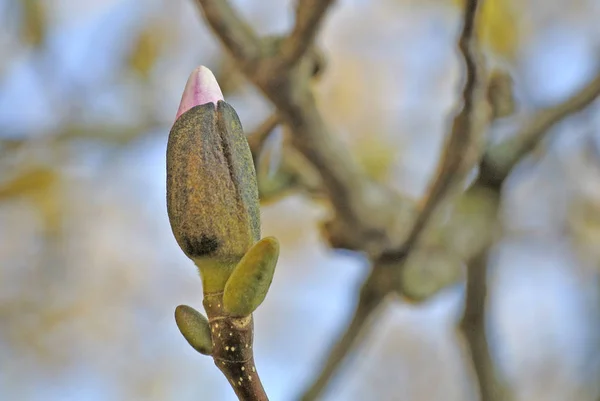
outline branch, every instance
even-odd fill
[[[399,243],[394,238],[393,230],[400,226],[397,222],[401,216],[398,210],[402,202],[396,194],[369,180],[363,171],[352,156],[339,140],[328,128],[311,95],[307,93],[306,97],[299,101],[277,103],[292,132],[292,143],[316,169],[321,176],[324,187],[335,212],[333,219],[326,226],[326,236],[333,247],[360,250],[370,255],[379,255],[388,249],[392,249]]]
[[[414,224],[400,252],[394,251],[387,255],[381,253],[378,259],[381,263],[375,264],[366,284],[378,281],[379,277],[386,276],[386,285],[372,286],[375,293],[372,298],[381,300],[388,294],[397,290],[397,282],[402,274],[402,267],[408,256],[408,252],[412,247],[436,207],[456,181],[462,181],[479,160],[483,147],[483,136],[488,118],[483,117],[487,87],[485,82],[484,73],[475,44],[474,27],[478,0],[468,0],[465,9],[464,25],[459,42],[459,47],[465,61],[467,78],[463,92],[463,109],[455,119],[450,137],[440,165],[438,177],[433,184],[423,210]],[[361,327],[366,320],[359,307],[349,327],[332,351],[322,371],[302,399],[306,401],[314,400],[323,390],[337,368],[352,349],[351,345],[355,344]],[[390,258],[392,269],[385,269],[384,266],[391,266],[383,260]],[[398,211],[398,205],[391,210]],[[391,276],[386,272],[392,272]]]
[[[487,152],[482,163],[479,180],[483,184],[489,186],[500,186],[504,180],[517,163],[527,154],[532,151],[543,138],[548,130],[568,116],[581,110],[593,102],[600,94],[600,70],[595,77],[586,85],[567,100],[555,106],[541,110],[527,118],[519,133],[503,142],[490,148]]]
[[[489,118],[489,112],[486,100],[487,86],[484,66],[478,50],[475,32],[475,22],[479,0],[467,0],[465,6],[463,27],[459,40],[459,46],[466,68],[466,80],[462,94],[463,108],[454,120],[451,132],[443,153],[436,177],[429,189],[422,209],[405,243],[405,249],[409,250],[416,242],[419,236],[435,209],[441,202],[456,186],[461,184],[469,173],[478,164],[484,145],[484,136]]]
[[[402,271],[401,266],[407,255],[403,250],[408,250],[419,234],[435,208],[456,181],[462,181],[478,161],[483,145],[482,134],[487,123],[487,116],[484,110],[486,90],[485,78],[474,41],[474,24],[478,1],[468,0],[465,10],[465,20],[459,43],[460,49],[466,64],[467,78],[463,93],[464,108],[455,119],[448,143],[439,170],[438,178],[434,181],[419,219],[407,238],[403,219],[411,205],[392,191],[369,180],[336,137],[332,135],[316,105],[308,83],[312,71],[303,76],[303,69],[271,69],[269,63],[259,63],[260,68],[242,68],[247,77],[258,86],[277,108],[277,112],[291,130],[294,145],[318,170],[336,214],[335,219],[326,226],[330,242],[334,246],[365,251],[373,260],[394,259],[394,269],[387,269],[376,262],[363,288],[356,313],[346,332],[332,350],[323,370],[305,396],[306,401],[318,396],[360,337],[368,317],[385,296],[396,289],[395,279]],[[236,47],[229,44],[218,14],[204,11],[205,15],[214,31],[228,47]],[[286,57],[293,61],[309,48],[315,32],[307,34],[293,33],[290,38],[305,37],[298,50],[288,53],[282,50],[281,54],[299,55]],[[305,27],[315,26],[310,29],[301,27],[301,17],[294,32],[315,30],[324,11],[315,19],[308,18]],[[199,0],[198,4],[205,8],[215,1]],[[287,39],[287,46],[297,40]],[[246,62],[241,56],[237,62]]]
[[[372,315],[381,303],[386,295],[390,292],[393,280],[390,280],[390,273],[394,274],[392,269],[387,269],[383,266],[374,265],[369,276],[361,288],[358,304],[350,323],[346,329],[329,352],[321,370],[300,398],[301,401],[312,401],[317,400],[324,391],[336,372],[342,365],[362,338],[367,334],[366,332],[369,328],[368,323]]]
[[[60,127],[56,131],[45,132],[43,136],[38,133],[20,132],[13,138],[0,139],[0,160],[2,160],[2,156],[16,152],[31,146],[51,146],[70,141],[81,141],[94,142],[107,145],[114,145],[125,146],[136,140],[141,136],[150,136],[157,135],[163,127],[159,121],[153,119],[149,119],[137,124],[70,124]]]
[[[272,114],[256,128],[254,131],[247,135],[248,143],[254,160],[255,166],[258,159],[258,156],[262,148],[265,141],[280,122],[279,118],[276,114]]]
[[[487,340],[486,329],[487,277],[488,247],[485,248],[467,264],[467,282],[465,307],[459,327],[466,341],[476,375],[479,388],[480,400],[485,401],[494,401],[505,400],[505,389],[500,384],[495,366],[489,351],[489,345]]]
[[[491,188],[499,202],[501,186],[511,170],[520,159],[533,149],[551,127],[566,117],[590,104],[600,93],[600,73],[591,82],[566,101],[556,106],[540,111],[529,118],[519,134],[503,143],[488,150],[482,163],[479,177],[474,186]],[[468,263],[465,308],[459,327],[465,338],[470,353],[479,387],[481,400],[491,401],[508,399],[510,395],[509,388],[501,382],[490,354],[485,329],[486,314],[485,309],[487,293],[487,263],[490,244],[488,244]],[[498,159],[502,162],[494,164]]]
[[[313,43],[319,28],[328,8],[332,5],[333,0],[298,0],[296,11],[296,19],[294,28],[290,35],[285,38],[280,51],[279,60],[283,69],[290,69],[299,61]]]
[[[211,27],[234,58],[245,68],[250,68],[254,66],[260,55],[260,43],[254,32],[237,14],[227,0],[197,0],[196,2],[203,13],[205,20],[208,21]]]
[[[272,171],[270,165],[267,175],[261,165],[261,154],[265,141],[273,130],[280,124],[280,119],[275,113],[264,121],[247,136],[256,171],[261,204],[269,203],[278,200],[291,193],[300,191],[316,201],[323,199],[325,194],[319,173],[315,169],[313,165],[294,147],[288,143],[290,139],[284,129],[284,142],[281,149],[280,161],[276,169]]]
[[[325,361],[321,364],[322,368],[311,384],[300,398],[301,401],[313,401],[318,399],[324,391],[336,372],[342,365],[360,340],[364,336],[368,320],[376,305],[369,305],[361,300],[348,326],[342,334],[337,337],[338,339],[329,352]]]
[[[552,126],[568,116],[584,108],[600,95],[600,71],[594,79],[577,93],[564,102],[553,107],[540,111],[529,118],[517,136],[489,149],[482,162],[479,176],[475,185],[490,187],[499,199],[502,184],[518,161],[534,148]],[[489,351],[485,327],[486,319],[485,309],[487,294],[487,263],[490,244],[488,245],[467,265],[467,280],[465,308],[459,327],[466,340],[478,383],[481,400],[492,401],[508,399],[510,395],[509,388],[501,382]]]
[[[251,315],[243,318],[230,317],[223,311],[223,293],[217,293],[209,294],[205,292],[203,303],[208,316],[213,338],[213,356],[214,362],[228,380],[235,393],[240,401],[269,401],[255,366],[253,352],[253,319]]]
[[[314,73],[314,66],[308,69],[287,69],[275,68],[278,64],[259,59],[256,64],[248,65],[243,57],[237,57],[238,62],[246,64],[242,70],[250,81],[254,83],[276,107],[279,115],[292,132],[292,143],[319,172],[335,213],[334,221],[328,226],[334,234],[328,236],[334,246],[350,249],[359,249],[376,256],[398,246],[402,240],[397,232],[406,225],[398,223],[398,213],[394,209],[402,200],[388,189],[369,180],[363,171],[337,137],[332,135],[316,105],[309,83]],[[235,49],[243,47],[242,39],[230,33],[240,31],[239,25],[244,25],[238,18],[232,18],[233,12],[226,2],[221,5],[215,0],[198,0],[197,2],[213,30],[227,47]],[[300,33],[309,31],[309,27],[317,27],[325,9],[326,0],[320,4],[306,0],[300,4],[304,21],[291,37],[300,37]],[[311,14],[307,6],[314,3],[317,10],[324,10],[319,14],[315,13],[310,19],[303,16]],[[301,43],[310,48],[309,39],[314,39],[314,31]]]

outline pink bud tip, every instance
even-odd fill
[[[199,66],[192,72],[187,81],[181,100],[179,108],[177,112],[176,119],[191,108],[208,103],[212,103],[216,104],[219,100],[225,100],[215,77],[208,67]]]

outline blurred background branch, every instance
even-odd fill
[[[284,40],[281,46],[280,54],[278,56],[281,67],[284,71],[293,67],[307,52],[312,45],[317,34],[320,25],[325,16],[326,12],[333,2],[333,0],[298,0],[296,8],[295,24],[293,30]]]
[[[583,109],[595,100],[600,94],[600,71],[595,77],[567,100],[552,107],[543,109],[532,115],[527,116],[520,125],[519,132],[512,137],[493,146],[482,163],[482,171],[480,175],[491,185],[499,185],[517,163],[537,146],[547,131],[555,124],[565,118]]]

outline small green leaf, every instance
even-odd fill
[[[273,278],[275,268],[279,254],[279,244],[276,238],[272,237],[266,237],[257,242],[244,256],[238,264],[225,285],[223,303],[224,310],[231,315],[239,317],[250,315],[264,300]]]
[[[184,305],[179,305],[175,311],[175,319],[178,327],[183,336],[192,347],[201,354],[207,355],[211,355],[212,351],[212,339],[209,324],[207,318],[190,306]]]

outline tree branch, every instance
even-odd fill
[[[450,192],[462,184],[469,173],[478,163],[482,155],[484,147],[484,136],[490,115],[486,99],[487,89],[487,80],[482,58],[479,53],[475,31],[475,26],[479,0],[467,0],[465,4],[463,28],[459,40],[459,46],[466,68],[466,81],[462,92],[463,108],[454,120],[451,132],[443,152],[436,176],[428,191],[423,207],[405,243],[405,249],[409,250],[417,241],[419,236],[435,209]]]
[[[296,16],[295,25],[290,35],[284,39],[278,58],[282,68],[286,70],[292,68],[301,58],[307,51],[314,41],[321,23],[328,9],[332,4],[334,0],[298,0],[296,8]]]
[[[600,94],[600,70],[595,77],[586,85],[565,101],[555,106],[541,110],[526,118],[518,134],[490,148],[483,159],[479,179],[480,183],[489,186],[499,186],[514,167],[525,155],[532,151],[543,138],[547,131],[565,118],[581,110],[593,102]]]
[[[396,195],[377,184],[370,181],[344,146],[330,131],[317,108],[313,98],[307,87],[302,100],[284,99],[281,103],[277,99],[281,93],[274,92],[271,97],[274,102],[280,105],[280,110],[292,132],[292,143],[314,166],[320,173],[326,191],[335,211],[335,215],[331,222],[326,225],[326,235],[331,245],[340,248],[362,250],[371,255],[378,255],[395,246],[399,242],[393,240],[394,236],[393,232],[399,217],[395,210],[401,202]]]
[[[242,68],[249,79],[257,85],[278,109],[278,113],[293,133],[292,139],[295,146],[318,170],[337,216],[326,228],[332,245],[365,251],[373,260],[382,261],[393,258],[395,269],[384,269],[385,263],[375,264],[363,288],[356,312],[347,330],[331,351],[322,371],[304,396],[304,400],[314,399],[322,392],[329,380],[358,340],[368,317],[386,295],[396,290],[395,280],[401,273],[401,266],[407,255],[405,251],[410,249],[435,208],[457,183],[462,181],[479,160],[483,146],[483,133],[488,120],[485,100],[487,88],[485,76],[475,44],[474,27],[478,1],[468,0],[465,9],[465,20],[458,44],[466,64],[466,82],[463,92],[463,108],[456,118],[439,169],[438,178],[434,181],[418,220],[407,237],[399,208],[406,209],[407,202],[386,188],[369,181],[347,152],[330,132],[316,106],[313,96],[307,83],[311,73],[304,72],[300,69],[269,69],[269,64],[261,63],[259,69]],[[204,12],[211,25],[227,47],[228,39],[223,37],[220,21],[210,21],[220,16]],[[314,36],[312,32],[302,43],[308,49]],[[204,7],[213,2],[207,0],[199,0],[199,4]]]
[[[195,0],[203,14],[205,19],[218,36],[234,58],[239,62],[242,67],[247,68],[254,67],[256,62],[260,56],[260,43],[254,32],[237,14],[227,0]]]
[[[240,401],[269,401],[254,363],[253,345],[254,327],[252,315],[240,318],[230,316],[224,311],[223,292],[216,293],[204,293],[203,304],[206,310],[212,335],[212,356],[215,364],[227,379]]]
[[[335,344],[330,350],[320,372],[316,376],[311,385],[305,391],[299,399],[302,401],[313,401],[318,399],[322,394],[337,371],[347,359],[360,340],[366,336],[369,328],[368,324],[374,312],[379,306],[387,294],[393,290],[393,276],[396,272],[387,265],[374,265],[369,276],[361,288],[358,304],[349,325],[341,335]]]
[[[374,298],[381,300],[388,294],[397,290],[398,286],[394,285],[401,275],[402,266],[408,257],[408,253],[431,216],[435,208],[454,186],[462,181],[479,160],[483,152],[483,135],[489,119],[485,101],[487,92],[485,73],[475,42],[474,30],[478,0],[468,0],[465,7],[464,24],[459,41],[459,46],[466,65],[466,81],[463,91],[463,108],[456,118],[439,168],[439,173],[430,190],[422,211],[413,226],[400,252],[395,251],[379,255],[381,265],[386,265],[383,259],[391,259],[395,261],[393,270],[379,268],[376,263],[366,283],[376,282],[378,277],[389,271],[393,271],[393,279],[387,280],[388,285],[374,287],[376,294]],[[332,350],[322,371],[302,399],[306,401],[314,400],[323,390],[336,369],[351,350],[358,336],[357,321],[362,323],[367,319],[360,314],[362,310],[358,309],[349,327],[336,346]]]
[[[248,143],[254,160],[255,165],[256,165],[260,151],[262,148],[265,141],[280,122],[280,118],[276,114],[272,114],[257,127],[249,134],[247,136]]]
[[[354,348],[364,335],[367,328],[367,323],[371,314],[377,305],[361,299],[353,316],[348,326],[343,333],[340,334],[336,342],[330,350],[325,360],[323,361],[321,369],[317,376],[313,379],[312,384],[308,387],[300,398],[301,401],[312,401],[317,400],[324,391],[336,372],[343,364],[351,353]]]
[[[479,388],[480,400],[485,401],[499,401],[505,399],[504,389],[500,384],[494,362],[489,351],[489,346],[486,333],[486,326],[487,278],[488,247],[485,248],[467,264],[467,282],[465,306],[462,318],[459,325],[459,329],[464,336],[473,365]]]
[[[328,236],[334,246],[365,251],[369,255],[378,255],[396,247],[401,243],[405,225],[398,221],[398,213],[394,209],[402,200],[388,189],[369,180],[365,174],[340,141],[330,131],[316,105],[309,83],[314,73],[314,62],[305,68],[281,69],[267,59],[260,59],[257,63],[241,68],[249,80],[254,83],[277,108],[278,114],[291,130],[293,144],[318,170],[335,212],[335,217],[327,227],[333,234]],[[233,12],[225,1],[222,6],[215,0],[198,0],[197,2],[213,30],[229,49],[243,48],[241,38],[230,33],[243,31],[236,25],[243,23],[237,18],[232,18]],[[317,27],[325,8],[323,3],[316,8],[322,11],[319,17],[315,14],[305,28],[298,28],[298,32],[308,32],[311,26]],[[308,38],[314,38],[313,32],[302,42],[309,48]],[[316,3],[308,1],[301,3],[303,9],[309,4]],[[244,57],[237,57],[238,62],[245,63]],[[307,8],[302,14],[310,12]]]
[[[552,126],[571,114],[580,110],[591,103],[594,99],[600,95],[600,73],[587,85],[563,103],[547,109],[542,110],[530,117],[517,136],[489,149],[482,162],[478,179],[474,185],[492,188],[499,199],[502,184],[518,161],[534,148]],[[486,320],[487,274],[487,265],[490,243],[474,258],[468,263],[465,308],[459,327],[465,338],[473,364],[479,387],[480,399],[487,401],[507,400],[510,393],[508,388],[502,384],[490,354],[485,327]]]
[[[504,400],[509,393],[508,388],[502,385],[499,379],[489,351],[485,330],[485,299],[487,295],[487,273],[485,269],[488,256],[487,248],[480,252],[468,265],[466,298],[464,315],[459,325],[459,329],[465,335],[481,394],[481,400]],[[522,130],[522,134],[525,138],[534,136],[538,142],[550,127],[569,115],[581,109],[593,101],[598,95],[599,76],[565,103],[540,112],[530,118]],[[348,329],[344,334],[335,348],[331,352],[327,363],[311,388],[304,394],[314,398],[302,398],[308,400],[315,399],[323,390],[327,382],[334,374],[334,370],[341,365],[345,357],[342,352],[350,352],[359,340],[355,321],[366,321],[357,311]],[[463,164],[464,168],[460,169],[461,147],[455,145],[446,147],[446,157],[454,155],[440,165],[440,172],[448,171],[446,191],[438,191],[442,196],[451,188],[453,179],[464,180],[464,176],[470,172],[469,163],[473,168],[477,161]],[[487,186],[481,179],[486,177],[486,170],[483,166],[476,186]],[[484,161],[489,159],[497,151],[495,147],[488,150],[484,157]],[[515,163],[536,145],[532,144],[528,149],[515,156]],[[456,119],[451,133],[457,135],[463,132],[457,129]],[[506,169],[499,177],[501,183],[506,177],[510,169]],[[475,121],[471,126],[484,125],[485,121]],[[485,85],[482,86],[483,93],[474,92],[478,96],[485,96]],[[467,83],[463,95],[468,98]],[[500,197],[499,186],[495,189],[498,197]],[[477,148],[480,153],[482,145],[480,141]],[[468,109],[466,103],[461,115]],[[341,347],[345,344],[352,344],[353,346]],[[401,269],[402,259],[397,264]],[[464,174],[457,178],[453,174]],[[543,118],[540,122],[535,122],[539,118]],[[407,258],[407,254],[398,258]],[[370,275],[376,274],[374,269]],[[448,166],[454,166],[451,170]],[[457,120],[461,118],[460,113]]]

